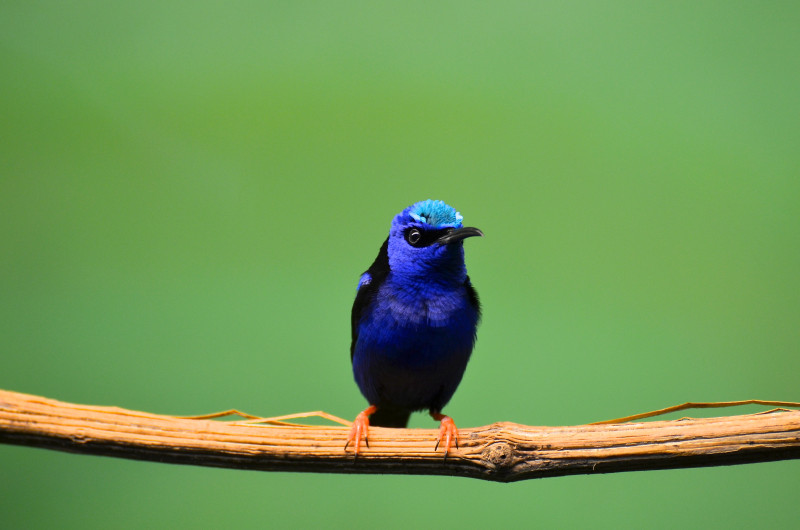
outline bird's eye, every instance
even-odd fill
[[[421,241],[422,237],[422,233],[419,229],[413,228],[406,232],[405,237],[406,241],[413,246],[417,246]]]

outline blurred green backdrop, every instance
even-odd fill
[[[176,414],[198,414],[234,407],[264,416],[319,409],[350,418],[365,406],[349,372],[349,311],[359,274],[371,263],[395,213],[419,199],[444,198],[487,236],[467,243],[468,268],[484,302],[485,316],[471,366],[447,410],[463,428],[504,420],[543,425],[580,424],[693,400],[798,399],[800,286],[800,9],[796,2],[391,2],[146,2],[3,2],[0,6],[0,387],[69,401]],[[532,525],[552,527],[793,527],[798,522],[799,461],[733,467],[570,477],[504,485],[452,478],[262,473],[163,465],[0,445],[0,517],[5,528],[282,527],[410,527]],[[431,419],[417,414],[411,426],[433,428]]]

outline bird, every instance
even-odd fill
[[[463,216],[443,201],[427,199],[407,207],[393,218],[388,236],[371,266],[360,277],[351,314],[351,362],[355,381],[369,404],[352,423],[345,449],[352,444],[357,458],[362,438],[368,446],[368,426],[405,428],[412,412],[427,409],[433,419],[441,422],[434,452],[442,445],[446,459],[453,440],[458,448],[458,432],[453,419],[441,412],[452,397],[462,378],[475,343],[477,327],[481,318],[481,303],[466,271],[463,244],[465,238],[484,235],[480,229],[462,226]]]

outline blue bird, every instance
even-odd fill
[[[440,425],[436,450],[442,441],[446,457],[453,439],[458,447],[458,432],[452,419],[440,413],[453,395],[462,378],[476,339],[476,330],[480,317],[480,302],[467,274],[464,260],[463,239],[484,234],[478,228],[462,227],[462,215],[442,201],[425,200],[408,207],[393,219],[389,235],[369,269],[360,277],[351,317],[351,359],[355,381],[370,406],[358,415],[351,428],[345,450],[352,443],[357,456],[362,437],[366,443],[369,425],[406,428],[411,412],[426,409]]]

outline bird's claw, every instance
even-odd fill
[[[455,447],[458,448],[458,431],[453,420],[448,416],[443,416],[440,418],[435,418],[440,420],[440,427],[435,449],[437,451],[441,443],[444,448],[444,455],[446,459],[451,447],[451,442],[455,440]]]
[[[373,413],[376,409],[375,407],[371,406],[357,415],[351,426],[346,444],[344,448],[345,452],[352,442],[354,449],[354,456],[358,457],[361,440],[363,438],[365,445],[369,448],[368,436],[369,422],[369,415]]]

